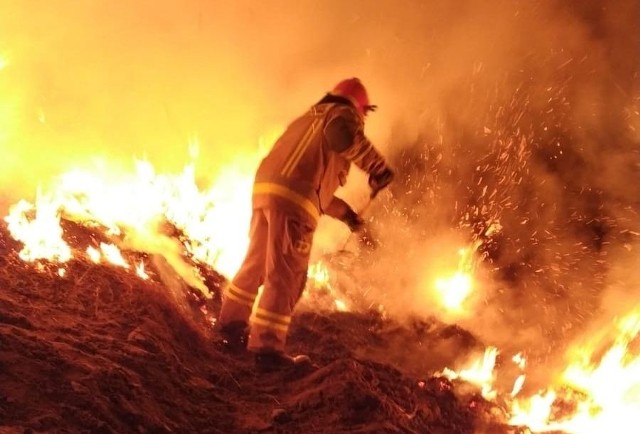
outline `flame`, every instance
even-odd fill
[[[507,395],[494,388],[496,377],[496,358],[499,353],[496,347],[488,347],[483,354],[472,359],[465,366],[458,370],[446,368],[435,375],[441,375],[451,380],[463,380],[479,388],[483,397],[497,403],[500,396],[506,411],[509,425],[525,427],[532,433],[559,432],[570,434],[599,434],[615,428],[615,433],[628,434],[637,432],[637,412],[640,407],[640,354],[630,350],[630,346],[640,339],[640,308],[619,320],[616,328],[608,333],[610,344],[605,346],[606,352],[598,351],[604,347],[595,342],[580,346],[568,354],[572,359],[554,386],[528,397],[517,397],[522,390],[526,376],[522,372],[515,380],[511,392]],[[525,356],[519,353],[511,359],[523,372],[527,364]]]
[[[441,295],[441,301],[445,308],[450,311],[458,312],[463,309],[463,304],[472,291],[473,285],[472,276],[463,272],[458,271],[451,276],[446,278],[438,278],[435,283],[435,287]]]
[[[313,285],[320,286],[330,286],[330,276],[328,268],[322,261],[318,261],[318,262],[309,266],[307,274]]]
[[[598,360],[595,349],[598,345],[583,346],[571,355],[577,359],[568,365],[561,377],[558,387],[543,391],[527,399],[514,401],[511,411],[512,416],[510,423],[514,425],[526,425],[536,432],[559,431],[578,434],[592,434],[606,432],[615,427],[615,433],[637,433],[637,412],[640,407],[640,355],[629,351],[629,346],[640,335],[640,308],[618,322],[612,342],[602,357]],[[558,415],[557,407],[559,399],[574,410]]]
[[[511,397],[514,397],[519,394],[523,387],[526,379],[526,374],[520,374],[516,379],[510,394]],[[522,353],[517,353],[511,359],[517,366],[521,371],[524,371],[526,367],[526,359]]]
[[[99,263],[100,261],[101,256],[100,251],[92,246],[87,247],[87,254],[91,260],[95,263]]]
[[[142,262],[135,266],[136,273],[138,276],[144,280],[145,280],[149,279],[149,275],[146,273],[145,266],[143,262]]]
[[[251,212],[251,193],[254,171],[261,155],[257,154],[225,168],[220,172],[209,189],[201,191],[196,184],[194,163],[187,164],[182,172],[176,175],[157,174],[152,164],[144,160],[135,161],[135,173],[118,173],[102,161],[99,171],[74,169],[62,174],[53,185],[48,195],[38,193],[35,204],[23,200],[14,205],[6,219],[11,236],[25,244],[19,255],[25,261],[45,260],[63,263],[72,258],[71,248],[62,238],[63,233],[60,223],[61,215],[78,222],[104,226],[106,235],[128,239],[147,240],[159,235],[160,227],[163,221],[169,222],[183,235],[181,239],[185,248],[194,260],[210,265],[227,277],[235,273],[241,263],[248,244],[248,228]],[[111,263],[128,268],[134,265],[126,262],[116,245],[102,245],[99,252],[92,250],[86,252],[95,263],[103,256]]]
[[[465,303],[472,293],[474,287],[473,274],[475,267],[475,262],[474,255],[481,243],[475,242],[472,246],[458,250],[459,257],[457,270],[450,275],[436,278],[434,284],[438,300],[445,309],[447,313],[461,313],[465,311]]]
[[[23,200],[13,206],[10,215],[5,218],[8,225],[8,230],[15,239],[24,243],[24,247],[18,255],[25,261],[34,261],[40,259],[47,259],[63,263],[68,261],[72,256],[70,247],[62,238],[63,231],[60,225],[60,213],[56,202],[50,197],[38,193],[35,205]],[[35,213],[35,217],[31,218],[29,216]]]
[[[115,265],[120,266],[124,268],[130,268],[130,266],[123,257],[121,251],[115,245],[104,243],[100,243],[100,248],[103,255],[109,262]]]
[[[494,370],[498,353],[497,347],[488,347],[481,356],[474,359],[465,367],[457,371],[446,368],[439,374],[451,380],[463,380],[478,387],[481,391],[482,396],[488,400],[492,400],[496,398],[497,392],[494,388],[494,383],[496,375]]]
[[[317,290],[321,290],[327,293],[332,298],[335,309],[339,311],[346,311],[350,310],[349,304],[343,299],[339,297],[337,289],[333,285],[331,281],[331,275],[328,267],[322,260],[308,266],[308,273],[307,271],[308,281],[307,290],[304,294],[308,296],[309,293]]]

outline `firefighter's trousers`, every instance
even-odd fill
[[[316,223],[305,211],[290,207],[275,206],[253,210],[250,228],[250,242],[246,256],[239,270],[225,290],[221,310],[218,321],[220,326],[236,322],[246,322],[251,325],[247,349],[256,352],[284,352],[287,334],[294,308],[302,294],[307,278],[307,271],[312,241]],[[259,286],[263,286],[262,294],[258,297]]]

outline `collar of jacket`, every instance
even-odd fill
[[[332,103],[348,105],[355,108],[354,104],[348,99],[344,97],[333,95],[329,93],[327,93],[322,99],[315,104],[316,105]]]

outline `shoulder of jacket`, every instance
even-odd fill
[[[359,121],[359,116],[355,108],[349,105],[333,103],[328,108],[327,114],[330,119],[334,119],[339,117],[343,118],[348,121],[358,123]]]

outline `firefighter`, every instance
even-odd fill
[[[395,174],[364,134],[364,122],[368,113],[377,107],[370,104],[366,89],[358,78],[350,78],[340,82],[317,103],[290,124],[258,167],[253,188],[249,247],[241,267],[225,290],[218,320],[218,329],[224,346],[233,351],[246,349],[255,354],[255,361],[259,368],[276,368],[311,363],[307,356],[290,356],[284,350],[292,314],[305,286],[312,242],[318,219],[323,214],[344,222],[352,232],[361,232],[364,228],[364,221],[346,202],[334,196],[335,191],[344,184],[352,163],[367,173],[372,198],[392,181]],[[257,298],[259,286],[263,286],[261,297]]]

